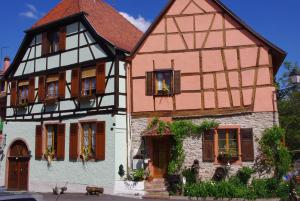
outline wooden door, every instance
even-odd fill
[[[166,176],[167,172],[170,155],[170,147],[169,138],[161,137],[157,137],[159,138],[153,138],[153,155],[152,159],[153,163],[153,177],[156,178],[162,178]]]
[[[27,147],[24,142],[20,141],[17,141],[11,146],[8,159],[8,179],[7,188],[8,190],[21,191],[26,191],[28,188],[28,169],[30,157],[29,156]]]

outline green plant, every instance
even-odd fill
[[[285,130],[277,126],[273,127],[265,130],[261,139],[259,142],[259,149],[261,153],[260,154],[256,161],[256,170],[261,173],[265,172],[270,173],[272,169],[274,172],[274,177],[278,180],[279,180],[289,171],[291,164],[291,156],[289,152],[285,146],[283,145],[282,141],[285,137]]]
[[[217,182],[218,183],[209,181],[186,185],[184,189],[184,193],[186,196],[200,198],[200,197],[204,198],[208,197],[221,198],[242,198],[248,200],[253,200],[263,198],[273,198],[277,197],[286,200],[288,196],[288,191],[289,187],[288,183],[284,182],[279,183],[274,179],[260,179],[258,180],[254,180],[250,186],[240,184],[233,180]]]
[[[252,168],[248,167],[244,167],[240,169],[237,173],[237,175],[236,175],[239,180],[241,184],[247,185],[250,179],[252,174],[255,172]]]
[[[143,168],[141,168],[139,169],[133,170],[131,173],[131,177],[132,181],[139,182],[139,181],[143,181],[145,176],[145,173]]]
[[[190,121],[185,121],[181,120],[183,121],[175,121],[170,124],[169,124],[173,138],[173,145],[171,149],[171,160],[168,167],[168,173],[171,174],[178,174],[180,171],[182,167],[185,157],[183,146],[183,142],[186,137],[193,136],[200,136],[206,131],[217,127],[219,124],[213,121],[206,121],[208,120],[203,121],[199,126],[195,124]]]
[[[186,183],[188,184],[192,184],[197,182],[197,178],[196,178],[197,176],[195,172],[194,172],[192,168],[187,168],[182,171],[182,175],[186,178]]]
[[[295,189],[298,196],[300,196],[300,185],[296,186],[296,189]]]
[[[122,164],[119,166],[118,175],[122,178],[123,178],[125,174],[124,167]]]

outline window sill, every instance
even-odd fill
[[[53,105],[57,103],[58,101],[58,97],[47,97],[44,101],[45,104],[48,105]]]
[[[97,97],[94,95],[83,95],[85,96],[81,96],[77,99],[80,101],[89,101],[94,99]]]
[[[41,56],[44,57],[48,57],[58,55],[63,52],[62,50],[58,50],[57,52],[48,53]]]

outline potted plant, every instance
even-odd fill
[[[89,160],[90,156],[89,149],[86,147],[85,146],[82,150],[82,154],[81,152],[80,158],[81,158],[83,163],[87,162]]]
[[[47,148],[46,151],[45,155],[44,155],[48,163],[48,166],[50,166],[55,156],[55,152],[53,147],[51,146]]]

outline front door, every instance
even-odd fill
[[[26,191],[28,188],[28,169],[30,157],[28,155],[28,151],[27,147],[24,142],[20,141],[17,141],[11,146],[9,155],[8,160],[8,179],[7,188],[8,190],[19,191]]]
[[[153,146],[153,155],[152,159],[153,171],[153,177],[156,178],[162,178],[166,176],[167,172],[170,155],[170,144],[169,140],[171,140],[167,137],[156,137],[158,138],[153,138],[152,144]]]

